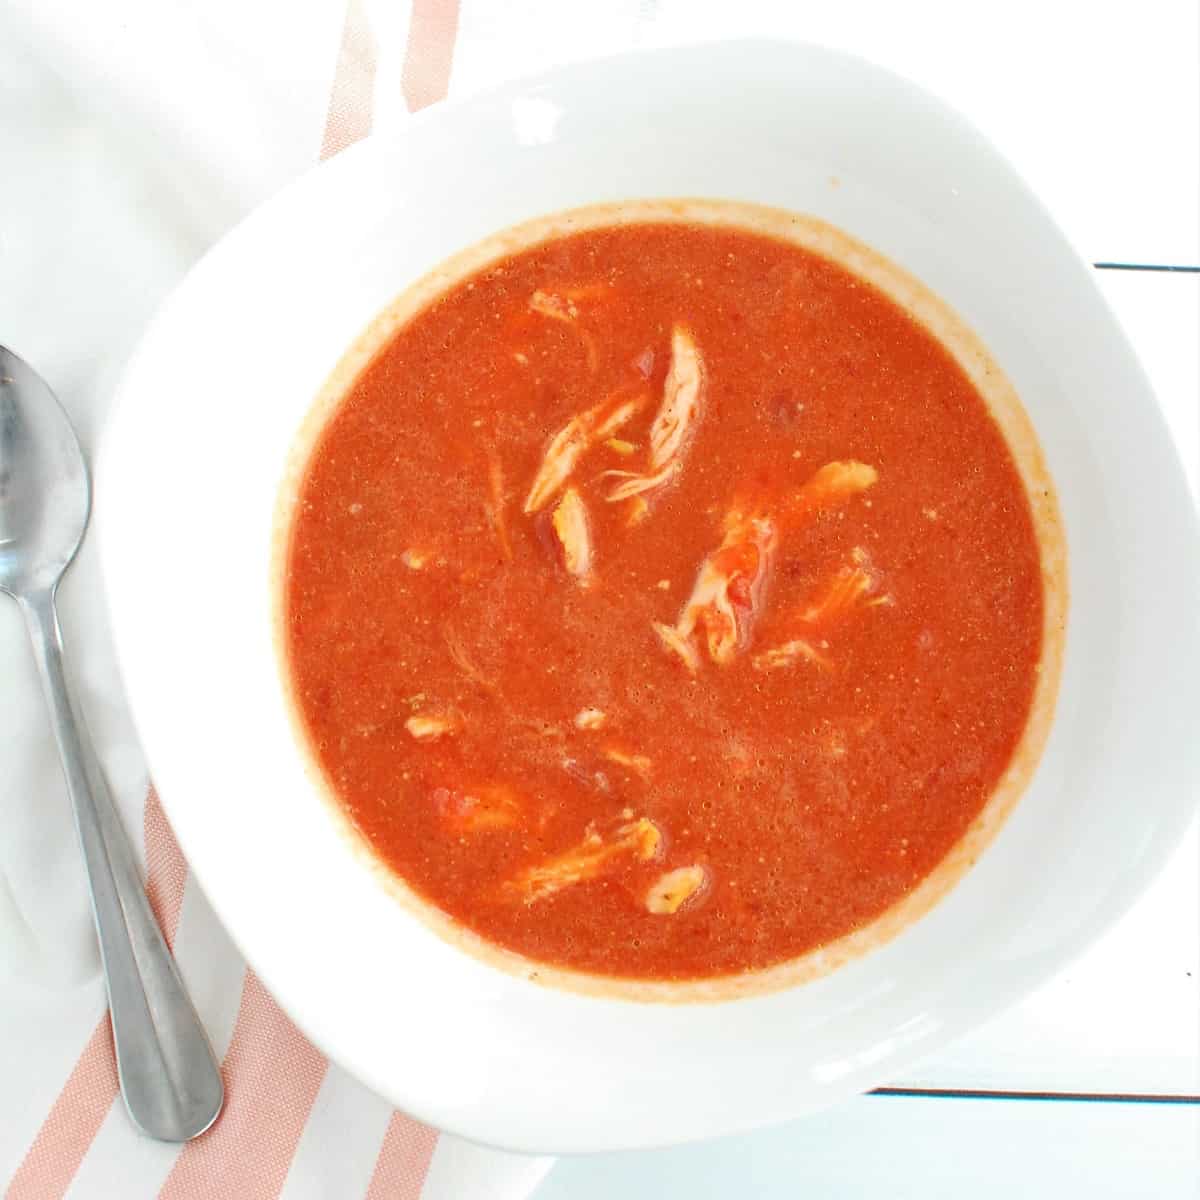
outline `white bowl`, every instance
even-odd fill
[[[97,507],[117,642],[131,703],[167,813],[200,883],[246,957],[285,1009],[321,1049],[406,1111],[440,1127],[505,1148],[560,1152],[655,1146],[746,1129],[827,1105],[885,1080],[1029,991],[1104,930],[1143,889],[1185,827],[1197,792],[1200,658],[1196,516],[1147,380],[1082,262],[1012,170],[972,128],[934,98],[869,64],[813,47],[748,42],[646,53],[578,66],[423,115],[396,136],[369,140],[303,177],[232,232],[196,268],[158,316],[128,370],[102,456]],[[593,202],[645,196],[713,196],[755,201],[817,215],[875,247],[938,291],[980,335],[1024,398],[1057,484],[1067,532],[1072,605],[1058,713],[1043,760],[1025,797],[979,863],[939,905],[887,945],[803,987],[723,1004],[652,1005],[542,988],[457,951],[392,898],[349,846],[305,772],[288,720],[272,647],[269,565],[275,497],[293,434],[330,369],[368,321],[408,284],[451,253],[530,216]]]

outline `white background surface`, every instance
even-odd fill
[[[902,4],[615,0],[602,8],[553,0],[463,0],[465,35],[457,46],[451,94],[575,58],[643,45],[731,35],[778,34],[840,45],[898,70],[944,96],[989,135],[1015,163],[1090,261],[1200,263],[1200,25],[1194,0],[1148,0],[1137,5],[1038,0],[966,5],[920,0]],[[826,1115],[776,1130],[690,1149],[559,1163],[540,1194],[544,1200],[688,1196],[943,1197],[1141,1196],[1180,1200],[1200,1195],[1200,1106],[866,1097]],[[8,27],[0,12],[0,336],[45,371],[92,446],[114,376],[147,317],[219,228],[178,220],[171,180],[148,166],[148,149],[90,110],[80,76],[55,77]],[[1200,1094],[1200,966],[1197,961],[1200,847],[1195,826],[1171,866],[1139,906],[1093,952],[1033,998],[896,1084],[944,1088],[1192,1095]],[[1200,478],[1200,277],[1106,272],[1100,281],[1155,385],[1196,489]],[[80,895],[67,892],[54,907],[0,927],[0,978],[28,971],[44,982],[69,982],[90,936]],[[141,763],[111,689],[111,666],[104,647],[78,659],[85,700],[115,785],[136,787]],[[14,849],[30,838],[77,853],[49,796],[42,811],[5,808],[0,869],[19,872]],[[0,610],[0,662],[15,664],[3,691],[36,703],[14,614]],[[30,994],[0,985],[0,1072],[8,1036],[30,1037]],[[36,1081],[0,1094],[0,1123],[38,1115],[59,1084],[56,1073],[44,1098]],[[67,585],[65,622],[78,632],[95,601]],[[65,1070],[96,1017],[80,1017],[80,1038],[61,1044]],[[0,760],[12,727],[27,714],[5,710],[0,728]],[[260,191],[281,181],[265,172]]]

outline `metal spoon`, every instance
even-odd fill
[[[223,1107],[223,1084],[211,1048],[149,906],[133,856],[81,718],[68,695],[55,602],[56,590],[84,535],[90,511],[90,484],[82,451],[66,415],[45,381],[20,358],[0,345],[0,589],[17,599],[30,635],[63,766],[88,875],[107,988],[121,1090],[132,1120],[144,1133],[164,1141],[183,1142],[207,1130]]]

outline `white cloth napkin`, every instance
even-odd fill
[[[210,243],[283,183],[370,129],[396,123],[446,93],[459,17],[455,0],[365,4],[340,0],[301,5],[241,0],[110,0],[85,6],[66,0],[21,1],[0,11],[0,338],[44,373],[71,414],[88,453],[94,451],[116,375],[155,307]],[[241,960],[188,873],[155,799],[147,802],[147,771],[122,696],[104,612],[94,545],[89,539],[62,589],[62,619],[80,699],[131,839],[146,863],[152,896],[226,1073],[230,1101],[216,1128],[183,1150],[137,1136],[117,1095],[97,951],[69,807],[24,635],[13,605],[0,606],[0,813],[0,1175],[11,1197],[285,1197],[518,1198],[529,1195],[551,1163],[482,1149],[417,1125],[328,1062],[298,1034]]]

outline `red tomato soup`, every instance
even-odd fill
[[[758,969],[796,957],[872,922],[929,876],[979,816],[1021,742],[1036,689],[1043,638],[1043,568],[1030,503],[1005,438],[963,369],[931,333],[864,278],[797,244],[726,225],[634,222],[556,236],[466,275],[392,333],[334,406],[307,459],[293,511],[284,584],[284,641],[296,708],[329,788],[374,852],[417,893],[484,938],[540,962],[627,978],[686,980]]]

